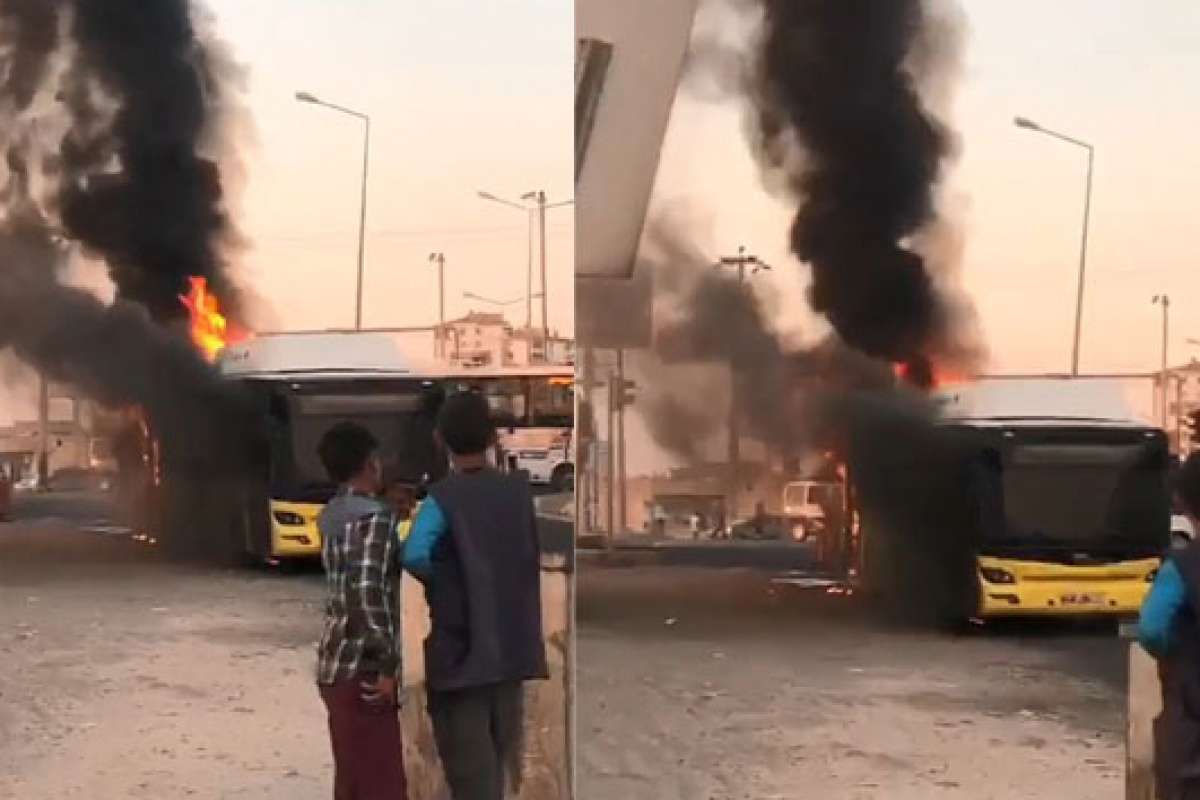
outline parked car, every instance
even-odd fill
[[[113,475],[106,471],[83,468],[64,468],[50,476],[47,488],[53,491],[110,491],[114,483]]]
[[[731,527],[731,538],[743,540],[787,540],[793,537],[792,525],[790,520],[784,516],[767,514],[759,517],[753,517],[736,522]]]

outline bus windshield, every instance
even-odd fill
[[[573,384],[570,377],[519,376],[466,378],[409,380],[400,381],[350,380],[331,382],[294,383],[269,389],[272,395],[273,441],[270,472],[273,497],[316,502],[325,500],[334,491],[317,454],[318,443],[327,430],[341,421],[354,421],[369,429],[379,442],[385,480],[414,484],[439,479],[447,469],[447,460],[434,443],[434,428],[441,399],[455,391],[479,391],[486,396],[503,442],[509,440],[509,432],[570,431],[573,423]]]
[[[1141,442],[1090,444],[1016,444],[1001,455],[994,450],[985,455],[983,509],[985,537],[995,543],[1078,547],[1085,544],[1109,545],[1154,543],[1167,520],[1169,501],[1166,493],[1165,462],[1160,444],[1150,441]]]
[[[317,448],[321,438],[332,426],[344,421],[352,421],[367,427],[379,442],[385,480],[416,484],[425,479],[434,479],[444,472],[444,458],[439,458],[433,443],[434,418],[419,388],[406,391],[386,391],[346,393],[295,394],[288,399],[290,423],[287,437],[291,458],[276,464],[275,494],[327,494],[333,489],[318,456]]]

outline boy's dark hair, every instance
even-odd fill
[[[450,452],[456,455],[472,455],[486,452],[494,441],[494,428],[489,407],[485,398],[477,392],[464,391],[451,394],[443,403],[437,416],[437,430]]]
[[[1200,517],[1200,451],[1189,456],[1182,464],[1175,476],[1175,495],[1183,506],[1186,512],[1196,517]]]
[[[378,442],[368,429],[358,424],[346,421],[338,423],[325,432],[318,445],[318,455],[331,480],[340,484],[345,483],[360,473],[378,447]]]

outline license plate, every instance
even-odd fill
[[[1088,606],[1103,605],[1105,601],[1105,595],[1097,593],[1079,593],[1075,594],[1064,594],[1061,599],[1063,606]]]

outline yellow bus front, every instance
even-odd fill
[[[1102,564],[1067,564],[979,555],[977,561],[980,590],[979,615],[984,618],[1011,616],[1132,615],[1138,612],[1161,563],[1160,558],[1141,558]]]
[[[270,499],[269,506],[271,527],[270,542],[271,557],[278,559],[303,559],[321,557],[321,536],[317,527],[317,518],[324,507],[323,503],[298,502]]]

